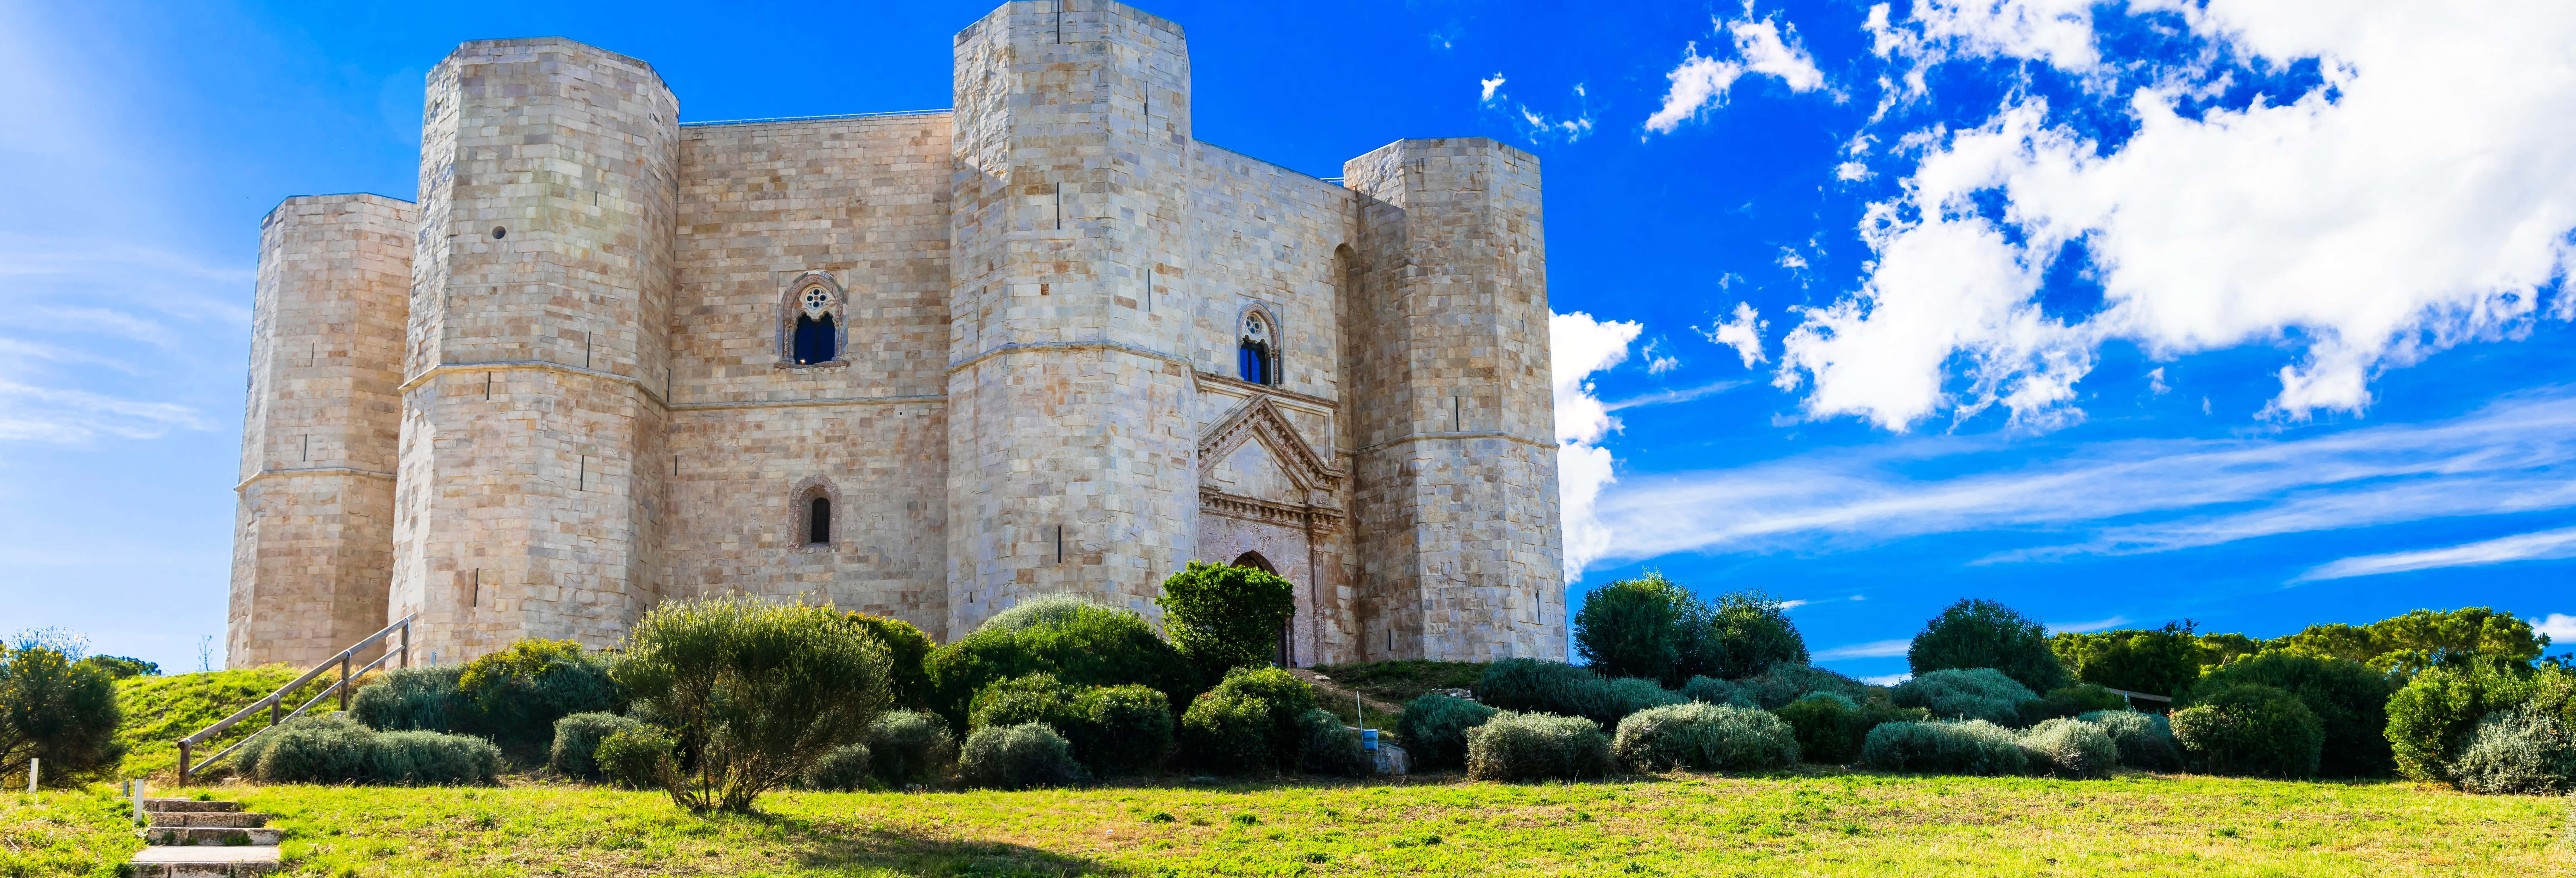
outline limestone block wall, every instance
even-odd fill
[[[1352,301],[1354,401],[1363,615],[1385,657],[1484,660],[1516,656],[1561,657],[1564,649],[1562,595],[1557,517],[1538,166],[1528,153],[1481,138],[1400,141],[1346,163],[1348,185],[1371,200],[1361,206],[1361,294]]]
[[[1197,512],[1189,348],[1191,300],[1188,260],[1189,66],[1181,28],[1120,4],[1090,0],[1007,3],[956,36],[949,403],[949,631],[964,631],[1025,596],[1070,591],[1148,613],[1161,579],[1190,559]]]
[[[950,116],[944,114],[698,126],[681,129],[677,296],[672,323],[671,498],[679,510],[668,543],[665,595],[744,593],[828,601],[839,607],[902,618],[941,638],[948,621],[946,570],[947,387]],[[789,299],[809,281],[839,291],[846,345],[835,361],[806,366],[785,362],[780,328],[797,312]],[[820,487],[833,499],[830,543],[811,547],[800,525],[806,489]]]
[[[393,472],[397,451],[403,334],[416,208],[409,203],[365,193],[289,198],[264,218],[256,286],[226,654],[228,667],[317,663],[382,627],[391,563]]]
[[[429,74],[422,177],[423,209],[416,249],[397,504],[392,614],[421,611],[425,624],[416,644],[462,658],[526,637],[568,638],[607,646],[655,599],[664,523],[667,361],[673,262],[677,102],[649,64],[558,38],[466,42]]]

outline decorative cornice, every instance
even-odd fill
[[[1217,373],[1197,370],[1194,375],[1202,384],[1214,384],[1223,390],[1249,395],[1266,395],[1300,402],[1337,412],[1341,406],[1337,400],[1284,390],[1272,385],[1257,384]]]
[[[1214,468],[1217,462],[1247,440],[1256,437],[1281,461],[1283,470],[1303,490],[1337,490],[1346,474],[1332,467],[1298,434],[1268,395],[1254,397],[1202,437],[1199,450],[1202,474]]]
[[[393,473],[346,467],[316,467],[307,468],[264,469],[237,484],[234,489],[237,493],[257,481],[278,477],[316,475],[348,475],[392,481],[397,477]]]
[[[925,402],[946,402],[947,394],[924,394],[875,397],[825,398],[798,400],[708,402],[670,404],[668,408],[675,412],[806,407],[860,406]]]
[[[1338,529],[1346,517],[1341,511],[1323,507],[1283,503],[1233,495],[1211,488],[1201,487],[1200,494],[1202,512],[1240,520],[1282,525],[1321,532]]]
[[[439,364],[405,381],[397,390],[398,394],[406,393],[433,378],[451,372],[542,371],[584,376],[631,386],[657,405],[669,408],[669,403],[637,378],[581,367],[575,367],[544,361],[500,361]]]
[[[1119,342],[1095,340],[1091,341],[1018,343],[1000,345],[951,364],[946,371],[951,375],[994,357],[1008,354],[1047,351],[1107,350],[1128,353],[1188,368],[1192,365],[1186,359],[1170,354]]]
[[[1352,453],[1362,454],[1396,445],[1422,441],[1451,439],[1462,440],[1486,438],[1496,438],[1540,448],[1553,450],[1558,446],[1554,443],[1542,441],[1499,431],[1468,431],[1464,432],[1432,432],[1408,434],[1358,448]]]

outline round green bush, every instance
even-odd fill
[[[950,764],[955,757],[956,747],[946,723],[936,716],[921,711],[899,710],[881,714],[871,723],[866,738],[876,776],[887,784],[897,786],[928,781]]]
[[[2277,651],[2268,651],[2212,669],[2194,688],[2214,689],[2241,684],[2267,685],[2292,693],[2317,716],[2325,732],[2318,773],[2327,777],[2360,777],[2384,775],[2394,768],[2394,756],[2386,736],[2388,702],[2401,686],[2389,675],[2356,661]]]
[[[578,779],[596,780],[602,776],[602,770],[594,757],[598,744],[617,731],[642,725],[638,720],[603,712],[569,714],[555,723],[555,735],[549,753],[548,766],[563,776]]]
[[[2103,727],[2077,719],[2053,718],[2044,721],[2023,733],[2021,743],[2030,755],[2033,769],[2068,779],[2088,779],[2108,777],[2119,762],[2119,747]]]
[[[866,744],[851,744],[833,750],[810,766],[801,778],[802,786],[811,789],[838,791],[857,791],[871,788],[873,779],[873,755]]]
[[[551,741],[554,721],[574,713],[614,711],[625,696],[609,674],[609,660],[586,652],[576,642],[528,639],[467,662],[457,680],[457,720],[452,731],[487,736],[503,746],[524,750],[544,747]]]
[[[1604,675],[1644,677],[1679,682],[1687,660],[1697,651],[1697,636],[1705,623],[1703,607],[1683,587],[1653,572],[1638,579],[1611,582],[1587,594],[1572,623],[1575,652],[1594,670]]]
[[[1468,773],[1471,778],[1485,780],[1576,779],[1605,776],[1613,769],[1609,738],[1603,734],[1598,724],[1587,718],[1505,712],[1468,731]]]
[[[464,665],[398,668],[373,675],[355,691],[348,713],[366,725],[380,731],[421,730],[447,732],[458,729],[458,685]]]
[[[1413,769],[1424,770],[1464,767],[1466,758],[1466,732],[1492,718],[1498,711],[1494,708],[1477,702],[1435,694],[1426,694],[1407,704],[1396,729]]]
[[[1175,648],[1195,663],[1203,675],[1216,678],[1233,669],[1269,665],[1276,656],[1282,630],[1294,612],[1294,586],[1275,574],[1255,568],[1192,561],[1165,580],[1154,603],[1165,611],[1164,628]]]
[[[1741,685],[1759,708],[1775,710],[1811,692],[1830,692],[1863,704],[1875,700],[1876,687],[1836,672],[1803,664],[1781,663],[1754,677],[1741,681]]]
[[[971,785],[1005,790],[1072,785],[1087,779],[1083,768],[1074,757],[1069,741],[1042,723],[979,728],[969,735],[961,751],[959,766],[963,779]]]
[[[1824,765],[1848,764],[1858,758],[1868,731],[1875,724],[1860,705],[1840,694],[1820,691],[1813,692],[1772,712],[1793,731],[1802,758],[1809,763]]]
[[[1618,763],[1642,772],[1664,772],[1678,768],[1700,772],[1758,772],[1783,769],[1799,761],[1801,749],[1793,729],[1779,717],[1754,708],[1693,702],[1643,709],[1618,723],[1611,750]]]
[[[1892,700],[1898,706],[1924,708],[1937,718],[1982,720],[2001,725],[2017,723],[2022,716],[2023,704],[2036,698],[2030,690],[2006,674],[1991,668],[1930,670],[1894,688]]]
[[[2051,691],[2067,684],[2069,676],[2051,646],[2044,625],[1997,602],[1969,598],[1952,605],[1928,622],[1913,640],[1908,655],[1910,668],[1918,677],[1934,671],[1985,668],[1997,670],[2033,692]]]
[[[2196,687],[2192,705],[2173,713],[2170,722],[2176,739],[2190,762],[2200,770],[2211,774],[2289,778],[2314,777],[2325,737],[2321,722],[2297,697],[2277,688],[2252,683],[2222,687]]]
[[[1195,698],[1180,721],[1181,752],[1190,764],[1204,771],[1222,774],[1270,773],[1278,770],[1273,740],[1274,725],[1268,704],[1252,696],[1211,692]]]
[[[2172,772],[2181,770],[2183,762],[2179,746],[2174,740],[2166,717],[2125,709],[2090,712],[2076,718],[2099,726],[2110,736],[2118,750],[2118,760],[2121,765],[2149,771]]]
[[[1141,616],[1070,598],[1049,598],[1030,601],[994,617],[973,633],[933,650],[924,667],[932,710],[950,722],[952,729],[965,729],[972,695],[994,682],[1035,673],[1049,673],[1066,686],[1081,687],[1138,684],[1162,691],[1172,704],[1185,704],[1203,687],[1197,670]]]
[[[1737,679],[1755,676],[1779,664],[1804,665],[1810,660],[1808,650],[1794,623],[1787,616],[1784,604],[1760,592],[1748,591],[1721,595],[1708,610],[1704,632],[1699,637],[1698,661],[1692,671],[1722,679]]]
[[[366,772],[357,780],[380,785],[486,785],[494,783],[505,764],[499,747],[482,738],[415,730],[374,734],[367,747]]]
[[[1586,717],[1607,726],[1640,709],[1688,701],[1681,695],[1662,688],[1652,680],[1640,678],[1602,678],[1588,670],[1561,663],[1532,659],[1507,659],[1490,664],[1474,688],[1478,701],[1505,710]]]
[[[1299,769],[1307,773],[1332,776],[1355,777],[1367,775],[1374,768],[1358,734],[1347,727],[1333,713],[1319,708],[1307,712],[1299,718],[1298,731],[1301,741]]]
[[[2487,794],[2563,795],[2576,785],[2576,739],[2555,714],[2527,707],[2493,713],[2482,721],[2449,767],[2458,786],[2467,792]]]
[[[969,729],[1018,725],[1034,722],[1045,723],[1063,733],[1075,720],[1072,708],[1074,690],[1059,683],[1052,674],[1035,673],[1004,680],[996,681],[976,693],[969,705]]]
[[[1312,686],[1281,668],[1260,668],[1239,668],[1229,672],[1209,693],[1235,699],[1247,699],[1261,706],[1268,718],[1267,739],[1270,745],[1271,767],[1282,773],[1296,769],[1304,739],[1298,731],[1299,718],[1317,707]]]
[[[634,789],[646,789],[658,785],[663,770],[676,759],[677,742],[665,731],[655,726],[641,724],[615,731],[602,740],[594,752],[594,759],[604,775],[619,785]]]
[[[359,781],[368,775],[369,746],[376,732],[344,714],[327,714],[298,717],[256,736],[241,750],[239,764],[254,778],[265,782],[336,783]]]
[[[2130,707],[2127,698],[2102,686],[2089,683],[2083,683],[2059,688],[2021,705],[2020,726],[2034,726],[2048,719],[2076,717],[2091,712],[2126,709]]]
[[[858,742],[887,702],[890,660],[883,642],[847,624],[842,613],[804,604],[783,604],[739,596],[667,601],[650,609],[631,627],[613,671],[637,704],[648,706],[677,740],[692,770],[660,773],[675,804],[692,811],[749,812],[762,791],[793,779],[835,748]]]
[[[1687,699],[1698,702],[1712,704],[1729,704],[1745,707],[1757,707],[1758,705],[1749,688],[1736,682],[1704,676],[1691,677],[1679,691]]]
[[[889,699],[892,706],[913,709],[926,708],[929,689],[924,663],[934,644],[920,628],[900,619],[853,612],[844,617],[847,622],[873,635],[887,648],[890,662]]]
[[[2449,761],[2476,731],[2477,724],[2490,714],[2519,706],[2533,693],[2526,669],[2499,662],[2470,661],[2432,667],[2418,674],[2386,703],[2388,721],[2384,734],[2399,772],[2407,777],[2427,782],[2451,782]]]
[[[2080,680],[2110,688],[2180,698],[2201,677],[2204,651],[2201,639],[2185,624],[2170,624],[2154,630],[2130,630],[2058,635],[2052,643],[2072,648],[2059,650],[2066,664],[2076,668]]]
[[[1983,720],[1953,721],[1891,722],[1878,725],[1868,733],[1862,755],[1863,764],[1880,771],[1926,774],[1963,774],[1989,776],[2026,774],[2030,757],[2012,730]]]
[[[37,781],[46,786],[73,788],[115,772],[128,750],[117,733],[125,718],[111,671],[98,662],[71,659],[86,642],[70,636],[48,642],[40,635],[22,632],[17,649],[0,644],[0,763],[15,764],[19,778],[27,778],[24,759],[42,759]]]
[[[1079,759],[1096,774],[1114,774],[1145,769],[1161,764],[1171,751],[1176,727],[1165,694],[1141,685],[1130,685],[1107,687],[1093,687],[1078,694],[1072,704],[1072,713],[1081,719],[1079,734],[1071,735]]]

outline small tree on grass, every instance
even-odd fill
[[[22,784],[30,758],[42,759],[41,782],[48,786],[75,786],[113,770],[122,760],[127,747],[115,739],[123,718],[109,674],[96,666],[77,664],[61,650],[48,646],[24,644],[14,650],[0,645],[0,776],[17,776]]]
[[[645,615],[626,640],[625,658],[614,671],[639,704],[672,729],[676,749],[662,754],[654,775],[678,804],[691,810],[747,812],[760,792],[788,783],[835,749],[858,741],[887,701],[890,663],[885,644],[825,609],[801,605],[774,606],[737,598],[667,603]],[[694,764],[684,770],[678,754],[694,755]]]
[[[1908,654],[1910,668],[1917,676],[1939,670],[1993,668],[2035,692],[2048,692],[2066,685],[2069,676],[2052,649],[2044,627],[2037,621],[1994,601],[1970,599],[1957,602],[1929,621],[1913,641]]]
[[[1293,586],[1282,578],[1261,569],[1191,561],[1184,570],[1167,579],[1155,601],[1165,612],[1164,630],[1176,648],[1211,679],[1221,678],[1230,669],[1269,665],[1281,631],[1294,612]]]
[[[1613,677],[1639,677],[1677,683],[1697,647],[1695,634],[1705,615],[1705,608],[1683,588],[1655,572],[1639,578],[1612,582],[1588,594],[1573,621],[1574,650],[1598,674]]]

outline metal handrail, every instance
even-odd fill
[[[400,656],[400,667],[409,667],[411,625],[419,615],[415,613],[404,617],[326,660],[296,679],[229,716],[191,735],[178,739],[178,783],[187,786],[195,774],[221,761],[260,735],[286,721],[302,715],[325,697],[339,694],[341,710],[349,707],[351,678],[377,669],[388,660]],[[270,723],[201,763],[192,761],[192,749],[252,715],[264,707],[270,712]],[[339,679],[291,712],[281,715],[283,697],[320,676],[335,665],[340,669]],[[397,632],[401,635],[397,646],[353,673],[349,665],[358,651],[377,644]]]
[[[2173,699],[2169,696],[2158,695],[2104,687],[2109,691],[2133,699],[2143,699],[2168,703],[2172,703]]]

